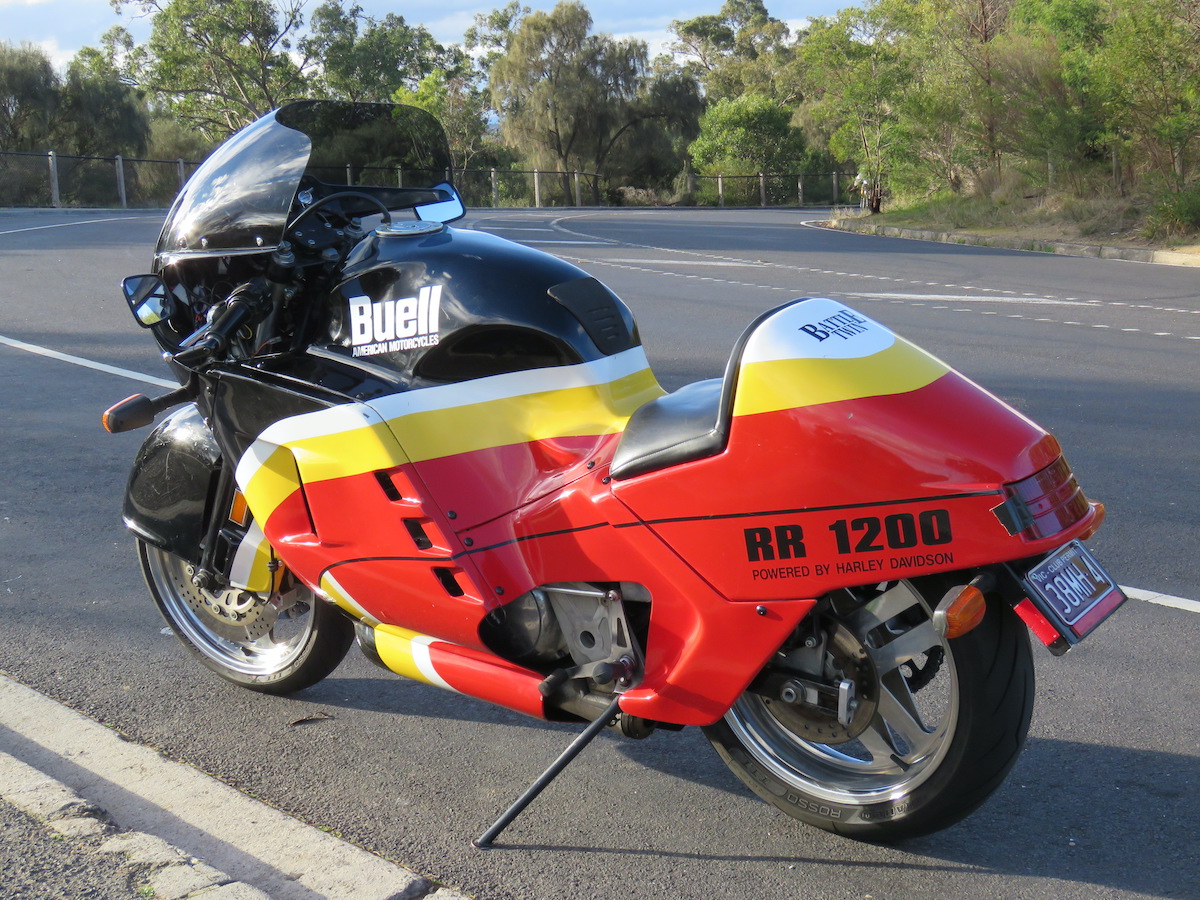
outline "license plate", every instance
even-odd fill
[[[1122,604],[1126,598],[1113,579],[1090,552],[1080,542],[1076,541],[1060,548],[1028,572],[1025,577],[1031,599],[1059,630],[1070,644],[1074,644],[1081,640]]]

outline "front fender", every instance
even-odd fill
[[[143,540],[192,563],[200,563],[208,507],[213,496],[222,459],[214,435],[195,405],[189,405],[177,411],[157,425],[141,446],[128,481],[123,514],[124,523],[130,531]]]

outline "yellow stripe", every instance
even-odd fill
[[[642,405],[663,393],[652,373],[647,369],[606,384],[534,393],[445,409],[414,413],[390,420],[389,424],[403,441],[406,452],[416,462],[495,447],[555,438],[611,434],[622,431],[633,412]]]
[[[374,627],[376,650],[384,664],[392,671],[403,676],[435,686],[450,689],[450,685],[442,679],[434,669],[429,656],[428,645],[435,640],[416,632],[393,625],[381,624]]]
[[[295,459],[288,448],[278,447],[273,450],[262,464],[255,472],[249,484],[242,486],[247,503],[258,521],[265,522],[278,506],[301,487]],[[260,444],[256,449],[265,449],[267,445]]]
[[[736,417],[847,400],[909,392],[926,386],[950,370],[945,364],[906,341],[898,339],[891,347],[869,357],[845,359],[791,359],[750,363],[743,366],[739,373],[733,413]]]

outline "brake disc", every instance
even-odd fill
[[[864,646],[845,625],[838,623],[829,636],[826,648],[825,673],[828,681],[835,684],[843,680],[849,680],[854,684],[855,704],[849,724],[840,723],[835,713],[801,702],[788,702],[762,694],[762,700],[775,718],[802,739],[816,743],[831,745],[845,743],[855,739],[868,727],[876,713],[879,695],[876,670]]]

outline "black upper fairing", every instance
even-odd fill
[[[271,251],[281,243],[289,218],[297,213],[294,203],[306,184],[352,191],[373,196],[389,209],[406,209],[438,200],[434,186],[451,183],[451,159],[444,133],[434,117],[416,107],[326,101],[300,101],[275,110],[238,132],[213,152],[190,178],[168,213],[156,250],[157,268],[177,259]],[[367,215],[380,210],[368,197],[342,201],[342,211],[348,215]]]
[[[317,342],[324,350],[390,372],[404,386],[466,380],[514,371],[576,364],[626,350],[640,343],[631,312],[610,290],[576,266],[537,250],[484,233],[445,227],[431,233],[409,236],[369,235],[346,260],[341,287],[330,298],[325,340]],[[403,309],[413,310],[407,338],[402,331]],[[436,312],[422,311],[419,301],[424,292],[427,304],[437,304]],[[417,319],[432,326],[420,332]],[[358,329],[354,320],[355,303],[359,311]],[[365,318],[368,308],[374,316],[368,325]]]

